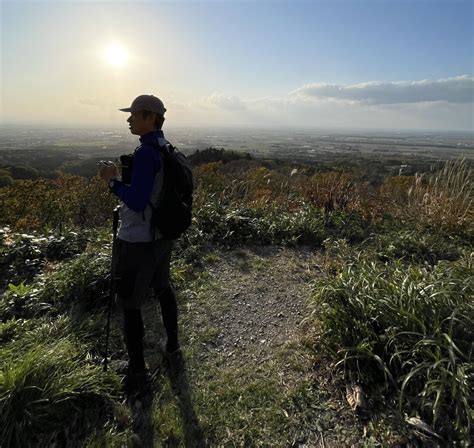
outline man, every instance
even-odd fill
[[[100,168],[99,174],[108,184],[110,191],[118,197],[122,202],[119,214],[119,226],[115,248],[114,275],[118,279],[116,284],[117,302],[123,307],[124,323],[124,335],[129,357],[126,380],[131,388],[146,373],[143,349],[144,330],[141,310],[141,306],[149,287],[153,287],[161,307],[163,323],[167,334],[167,340],[162,343],[165,355],[170,356],[179,352],[176,297],[170,283],[170,260],[173,241],[162,238],[158,230],[153,229],[151,224],[152,210],[150,204],[156,204],[163,185],[163,169],[160,148],[167,144],[162,129],[166,109],[160,99],[152,95],[142,95],[135,98],[130,107],[119,110],[131,113],[127,120],[131,134],[139,135],[140,143],[133,155],[133,168],[130,185],[125,184],[121,179],[117,168],[113,163]]]

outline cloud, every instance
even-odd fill
[[[104,104],[98,99],[94,97],[79,97],[75,99],[76,103],[81,104],[79,105],[94,107],[100,108],[104,108]]]
[[[292,92],[282,92],[278,95],[247,96],[240,96],[238,91],[217,92],[199,97],[187,97],[174,93],[163,98],[167,107],[167,125],[178,126],[208,126],[279,127],[292,126],[312,128],[393,128],[444,129],[461,130],[472,129],[473,107],[473,78],[468,76],[461,76],[444,80],[403,82],[370,82],[346,86],[332,84],[315,84],[304,86]],[[84,103],[94,103],[93,98],[84,98]]]
[[[394,82],[387,82],[373,81],[346,86],[333,84],[317,83],[307,84],[293,91],[290,95],[304,99],[342,101],[371,104],[392,104],[434,102],[444,102],[461,104],[474,102],[474,78],[466,75],[438,80],[429,80]]]
[[[246,105],[239,97],[235,96],[227,96],[214,93],[210,96],[203,99],[203,102],[218,107],[218,108],[233,111],[241,111],[246,109]]]

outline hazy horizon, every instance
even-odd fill
[[[267,131],[289,130],[315,132],[332,132],[379,133],[424,133],[435,134],[439,133],[454,134],[472,134],[474,139],[474,128],[468,129],[433,129],[411,128],[372,128],[368,127],[364,128],[360,127],[358,128],[330,126],[313,127],[292,125],[280,126],[267,126],[237,125],[233,126],[227,125],[208,125],[204,126],[180,125],[165,125],[162,131],[171,130],[220,130],[233,131],[237,132],[244,129],[248,130]],[[84,124],[75,126],[70,123],[12,123],[0,123],[0,128],[19,128],[23,129],[28,128],[39,130],[43,129],[46,130],[91,130],[108,132],[112,131],[129,133],[129,130],[125,124],[123,126],[117,125],[91,125]],[[140,138],[131,134],[129,134],[133,137]]]

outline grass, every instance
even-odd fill
[[[0,418],[3,423],[0,438],[2,446],[48,446],[56,443],[69,445],[74,440],[80,441],[85,438],[90,431],[114,416],[114,407],[118,405],[119,379],[113,372],[103,373],[101,367],[88,361],[86,347],[72,336],[64,336],[67,325],[66,319],[44,324],[26,334],[24,338],[15,339],[2,347],[0,354],[1,360],[0,381]]]
[[[469,248],[468,244],[460,238],[438,231],[418,231],[414,229],[397,229],[388,231],[374,235],[366,241],[366,248],[370,250],[372,245],[380,260],[386,261],[395,260],[402,260],[406,263],[435,265],[442,260],[454,261],[460,258],[463,251]]]
[[[319,334],[321,343],[344,368],[348,379],[361,381],[371,390],[381,392],[393,398],[392,404],[409,415],[420,415],[450,440],[467,442],[472,414],[472,380],[474,376],[472,357],[474,302],[473,254],[467,253],[457,262],[441,262],[433,268],[414,266],[407,267],[400,263],[384,264],[361,255],[342,270],[336,278],[327,279],[316,286],[314,296],[314,312],[321,326]]]
[[[272,360],[259,366],[250,365],[228,368],[224,368],[218,355],[213,359],[202,362],[199,357],[193,358],[193,349],[186,351],[187,373],[178,386],[165,374],[158,379],[161,387],[154,404],[155,443],[169,443],[173,446],[200,446],[195,442],[200,439],[210,446],[235,447],[245,446],[258,447],[287,447],[298,441],[302,443],[315,441],[317,432],[335,431],[334,438],[340,441],[346,439],[355,442],[360,435],[347,428],[347,422],[341,421],[334,426],[338,407],[329,393],[324,393],[314,386],[312,377],[308,373],[308,356],[304,365],[286,367],[288,356],[294,355],[294,351],[281,353]],[[305,377],[300,371],[306,371]],[[301,353],[301,346],[296,349]]]
[[[473,179],[472,170],[465,159],[449,161],[433,169],[432,175],[418,175],[415,179],[415,185],[409,190],[408,201],[408,206],[421,222],[425,222],[435,227],[439,226],[452,231],[465,228],[471,228],[474,221],[473,200]]]
[[[118,425],[107,423],[102,427],[104,428],[96,429],[83,443],[84,448],[101,448],[105,447],[110,448],[121,448],[130,446],[134,435],[130,429],[123,429]]]
[[[116,418],[128,411],[119,403],[120,389],[119,379],[113,372],[103,373],[101,362],[103,321],[100,310],[104,303],[104,278],[107,274],[109,262],[102,246],[100,238],[83,253],[68,261],[64,261],[58,269],[40,273],[28,284],[11,285],[2,295],[0,301],[0,311],[3,321],[0,328],[0,417],[3,426],[0,435],[0,445],[5,446],[76,446],[80,444],[103,446],[103,440],[123,440],[128,430],[117,423]],[[92,317],[88,312],[92,309],[96,312]]]

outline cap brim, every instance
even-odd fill
[[[132,110],[132,108],[130,107],[126,108],[119,109],[119,111],[127,112],[131,112]]]

